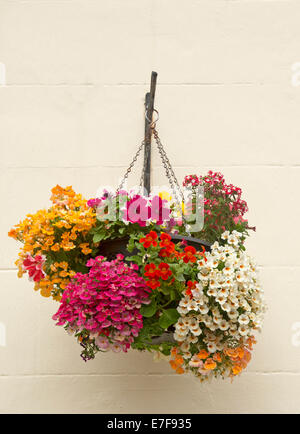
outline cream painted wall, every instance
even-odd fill
[[[203,413],[300,412],[300,399],[300,314],[299,184],[300,180],[300,88],[296,70],[292,80],[292,66],[300,61],[300,0],[36,0],[0,0],[0,61],[6,71],[6,85],[0,84],[0,189],[1,201],[0,280],[1,284],[0,331],[0,412],[186,412]],[[258,227],[248,244],[249,251],[258,259],[269,308],[263,331],[247,371],[232,383],[222,381],[203,386],[189,377],[173,375],[166,363],[154,364],[150,355],[131,352],[126,355],[106,354],[84,365],[79,356],[80,348],[63,330],[55,327],[51,317],[58,305],[38,295],[26,279],[18,280],[14,263],[19,246],[5,235],[10,227],[27,213],[47,205],[51,187],[57,184],[70,185],[87,196],[92,196],[99,185],[117,183],[143,135],[143,101],[152,69],[159,72],[156,105],[160,112],[159,131],[179,178],[189,173],[202,173],[210,169],[222,171],[230,182],[242,187],[250,208],[249,220]],[[153,160],[154,183],[165,182],[157,155]]]

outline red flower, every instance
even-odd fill
[[[28,253],[27,255],[23,262],[23,269],[27,271],[29,275],[29,279],[38,282],[45,277],[45,275],[43,271],[43,266],[45,262],[45,257],[40,255],[32,256]]]
[[[167,263],[161,262],[158,267],[159,269],[159,274],[161,278],[161,279],[166,280],[172,275],[172,270],[171,272],[169,265]]]
[[[157,278],[153,277],[155,278],[152,278],[146,281],[146,285],[148,286],[153,290],[159,287],[160,287],[160,283]]]
[[[169,234],[165,233],[161,233],[160,238],[161,240],[159,244],[162,248],[160,251],[159,256],[162,257],[170,257],[175,251],[175,245],[172,241],[171,243],[171,237]]]
[[[171,236],[169,234],[165,233],[161,233],[160,237],[161,241],[159,245],[163,248],[168,248],[173,245],[174,245],[171,241]]]
[[[185,263],[192,262],[196,262],[196,257],[194,256],[196,252],[196,249],[192,246],[189,246],[185,247],[183,256],[183,260]]]
[[[141,238],[140,241],[140,243],[142,243],[144,247],[145,248],[149,248],[152,244],[155,248],[157,245],[157,240],[156,242],[157,237],[157,233],[154,231],[150,231],[149,234],[147,234],[145,238]]]
[[[186,290],[186,294],[192,299],[193,297],[192,290],[196,288],[196,283],[198,282],[194,281],[194,282],[189,280],[187,283],[188,288]]]
[[[148,277],[153,278],[157,275],[156,274],[157,269],[155,264],[151,263],[145,266],[145,271],[144,276]]]

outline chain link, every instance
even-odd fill
[[[127,169],[125,174],[122,179],[120,184],[116,191],[117,194],[121,189],[122,189],[126,179],[127,179],[130,173],[140,154],[145,145],[145,141],[143,140],[140,145],[132,161]],[[140,188],[142,184],[143,175],[145,168],[145,163],[143,166],[142,176],[140,182]]]
[[[180,211],[185,200],[184,195],[181,189],[177,178],[172,167],[158,134],[156,127],[156,122],[153,122],[151,126],[153,135],[165,170],[166,174],[168,180],[174,196]],[[143,140],[140,145],[122,180],[117,190],[117,193],[122,189],[124,184],[137,160],[141,152],[145,145],[145,140]],[[145,162],[144,160],[139,186],[141,192],[143,187],[143,182],[145,171]],[[182,219],[185,221],[184,214]]]
[[[164,149],[160,139],[158,135],[158,133],[154,124],[153,129],[153,135],[156,142],[159,153],[161,157],[162,162],[165,169],[166,175],[177,203],[180,210],[182,203],[184,206],[184,199],[185,201],[184,195],[181,189],[178,181],[170,162]],[[179,192],[180,198],[178,195]],[[184,215],[183,218],[184,220]]]

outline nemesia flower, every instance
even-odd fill
[[[53,299],[59,301],[63,292],[71,278],[75,274],[73,257],[77,258],[77,266],[84,267],[86,260],[84,255],[92,254],[95,247],[92,242],[90,231],[96,224],[96,214],[94,209],[88,207],[86,201],[80,194],[76,194],[70,185],[64,188],[58,185],[51,190],[51,197],[52,205],[47,209],[42,209],[33,214],[29,214],[8,234],[23,243],[16,265],[19,270],[18,277],[22,276],[26,270],[35,282],[34,290],[39,290],[41,295],[47,297],[52,295]],[[49,259],[49,266],[42,266],[40,262],[44,262]],[[62,255],[66,258],[63,262]],[[37,259],[41,256],[43,260]]]
[[[138,223],[142,227],[146,226],[146,221],[150,218],[151,214],[151,210],[145,198],[139,195],[134,195],[133,197],[128,199],[126,203],[126,207],[125,211],[124,220],[133,223]]]
[[[127,351],[134,339],[138,334],[143,325],[142,316],[139,311],[142,304],[149,303],[146,285],[144,279],[136,273],[136,265],[129,265],[123,262],[123,255],[118,255],[117,259],[108,262],[101,256],[88,260],[87,265],[90,269],[88,274],[77,273],[67,287],[63,295],[59,309],[53,318],[60,325],[65,325],[67,330],[71,327],[81,339],[81,344],[85,349],[82,354],[85,360],[93,357],[97,351],[110,349],[115,352]],[[92,344],[93,350],[88,352]]]
[[[169,264],[162,262],[161,262],[158,267],[158,269],[159,277],[164,280],[167,280],[172,274],[172,270],[171,272]]]
[[[192,262],[196,262],[196,258],[195,253],[196,255],[196,249],[192,246],[186,246],[184,250],[183,260],[185,263]]]
[[[39,255],[35,255],[33,258],[33,256],[29,254],[28,253],[26,257],[23,261],[22,265],[24,270],[27,271],[30,279],[36,282],[38,282],[45,277],[45,273],[43,271],[43,266],[45,262],[45,256]]]
[[[181,316],[175,325],[174,339],[178,342],[177,358],[181,355],[185,361],[180,367],[186,372],[190,372],[197,376],[201,381],[208,380],[214,377],[232,377],[241,373],[246,367],[251,358],[252,343],[254,342],[253,332],[260,329],[265,309],[263,291],[259,284],[256,267],[253,261],[240,247],[241,234],[236,231],[232,233],[225,231],[221,237],[225,245],[220,245],[217,241],[212,245],[211,251],[205,253],[206,261],[198,260],[199,278],[200,289],[196,291],[197,282],[188,282],[187,288],[183,293],[177,309]],[[191,344],[191,337],[198,340]],[[203,366],[199,364],[199,360],[204,360]]]
[[[147,237],[143,237],[139,240],[142,245],[143,243],[144,248],[149,248],[152,244],[154,247],[157,246],[157,234],[155,231],[151,231],[145,236]]]

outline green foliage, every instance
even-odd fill
[[[151,317],[156,313],[157,309],[157,305],[155,299],[148,305],[143,305],[140,310],[141,315],[146,318]]]
[[[180,315],[176,309],[171,308],[171,309],[164,310],[162,314],[159,319],[159,324],[162,328],[167,329],[177,321]]]

